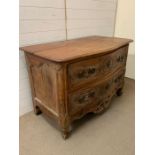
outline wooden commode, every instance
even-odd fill
[[[91,112],[95,113],[99,113],[103,112],[108,108],[109,108],[112,97],[116,95],[121,95],[123,87],[125,70],[129,44],[132,40],[128,39],[96,36],[81,38],[72,40],[50,43],[29,46],[20,48],[20,49],[24,51],[28,68],[29,76],[31,86],[32,94],[32,98],[34,107],[34,111],[37,115],[42,112],[53,118],[55,118],[59,124],[63,134],[63,138],[67,138],[69,132],[69,128],[71,124],[74,120],[78,119]]]

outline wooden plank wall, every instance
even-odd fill
[[[117,4],[116,6],[117,1],[115,0],[72,0],[68,0],[66,6],[67,4],[67,15],[68,21],[67,19],[68,37],[69,39],[73,38],[86,36],[93,35],[101,35],[112,36],[114,32],[115,20],[116,8]]]
[[[20,14],[19,18],[20,28],[19,32],[20,36],[20,46],[23,46],[32,44],[36,44],[46,42],[61,40],[65,40],[66,36],[65,31],[65,26],[64,5],[64,0],[20,0]],[[30,89],[28,78],[28,75],[26,67],[25,60],[23,52],[20,51],[19,58],[19,73],[20,75],[19,79],[20,84],[19,93],[19,103],[20,115],[21,115],[32,110],[32,105]]]
[[[22,46],[30,44],[35,44],[44,42],[48,42],[57,40],[61,40],[65,39],[65,27],[64,22],[65,18],[64,13],[64,0],[20,0],[20,46]]]
[[[64,40],[66,39],[65,24],[65,0],[20,0],[20,13],[19,20],[20,26],[19,35],[20,41],[19,45],[22,46],[41,43],[55,41]],[[67,23],[68,39],[76,38],[81,37],[93,35],[99,35],[112,36],[114,32],[115,18],[116,10],[116,6],[117,0],[66,0]],[[23,54],[20,50],[19,59],[20,86],[19,90],[20,114],[21,115],[32,110],[32,105],[31,96],[28,78],[28,74],[26,68],[25,59]]]

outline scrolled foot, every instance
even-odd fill
[[[37,105],[34,109],[34,113],[37,115],[40,115],[42,113],[39,107]]]
[[[116,96],[121,96],[123,93],[123,91],[121,87],[120,89],[118,89],[116,93],[118,95]]]
[[[66,140],[69,136],[69,132],[63,131],[62,134],[63,139]]]
[[[68,117],[64,119],[62,117],[59,121],[59,125],[60,129],[63,139],[67,139],[69,136],[71,129],[71,124],[68,118]]]

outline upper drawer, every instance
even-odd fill
[[[68,68],[68,72],[69,86],[71,88],[78,85],[89,82],[94,79],[97,78],[102,75],[103,76],[101,77],[106,76],[120,67],[121,67],[125,66],[127,57],[128,47],[129,46],[125,46],[121,48],[120,48],[113,52],[109,54],[102,56],[94,58],[89,58],[91,59],[84,60],[70,64],[69,64]]]

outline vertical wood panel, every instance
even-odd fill
[[[67,2],[67,8],[78,9],[91,9],[89,10],[96,9],[96,10],[103,9],[107,9],[111,8],[111,6],[116,4],[117,0],[66,0]]]
[[[20,14],[19,16],[20,20],[48,20],[46,19],[52,20],[65,19],[64,13],[64,9],[48,8],[44,7],[46,8],[42,7],[44,8],[38,7],[26,7],[22,6],[21,8],[20,6]]]
[[[41,22],[39,21],[33,20],[27,21],[28,20],[24,21],[20,21],[20,32],[21,34],[38,32],[49,31],[56,30],[54,31],[60,30],[64,30],[64,20],[46,20]]]
[[[115,23],[115,18],[117,2],[116,0],[84,0],[86,1],[81,0],[75,1],[77,0],[68,0],[67,3],[67,19],[68,19],[67,23],[68,33],[68,39],[81,37],[85,36],[96,35],[109,36],[113,36]]]
[[[58,30],[60,31],[56,30],[58,31],[52,31],[38,32],[32,33],[20,34],[20,45],[23,46],[27,45],[36,44],[55,41],[60,41],[65,39],[65,30]]]
[[[31,6],[46,7],[51,7],[60,8],[64,8],[64,0],[20,0],[20,6]]]

